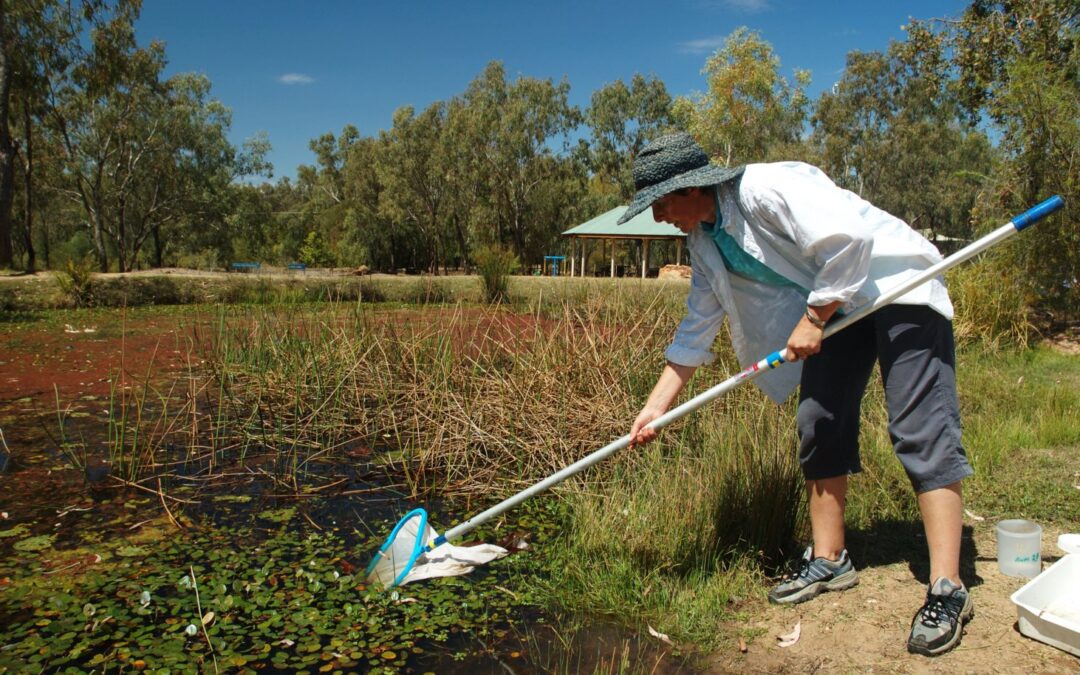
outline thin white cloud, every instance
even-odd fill
[[[701,0],[705,6],[719,7],[738,12],[745,13],[758,13],[767,11],[771,9],[771,0]]]
[[[278,78],[279,82],[286,85],[304,85],[313,83],[315,79],[305,74],[297,73],[287,73],[282,75]]]
[[[700,54],[714,51],[718,49],[723,45],[726,38],[725,36],[715,36],[706,38],[688,41],[679,43],[678,47],[680,52],[688,54]]]
[[[725,4],[736,10],[753,13],[766,11],[771,9],[770,0],[725,0]]]

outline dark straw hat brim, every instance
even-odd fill
[[[630,205],[617,222],[617,226],[623,224],[651,206],[656,201],[665,195],[680,189],[716,185],[738,177],[743,173],[745,166],[729,167],[722,167],[714,165],[708,165],[691,170],[660,183],[643,188],[636,193]]]

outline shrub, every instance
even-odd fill
[[[356,295],[355,299],[363,302],[374,303],[386,302],[387,298],[387,294],[383,285],[376,281],[368,279],[358,280],[355,286]]]
[[[508,299],[508,288],[510,275],[514,274],[520,269],[520,263],[517,257],[510,251],[498,245],[493,245],[480,248],[474,254],[477,270],[480,275],[484,299],[488,302],[499,302]]]
[[[327,246],[321,234],[316,230],[311,230],[307,235],[298,255],[300,261],[310,267],[324,267],[333,265],[335,262],[335,257],[332,252]]]
[[[950,296],[955,306],[954,330],[958,344],[969,344],[979,341],[992,351],[1004,346],[1026,346],[1032,329],[1029,317],[1029,299],[1024,296],[1025,285],[1015,278],[1017,269],[1002,263],[1002,257],[990,257],[978,263],[960,266],[947,273]]]
[[[0,312],[12,312],[20,309],[19,297],[16,289],[0,284]]]
[[[195,252],[185,253],[178,256],[176,262],[177,267],[201,270],[215,270],[223,268],[225,265],[222,260],[220,251],[212,248],[205,248]],[[253,259],[249,256],[245,259]]]
[[[88,255],[78,259],[69,259],[66,263],[64,271],[59,272],[56,276],[57,281],[63,293],[73,302],[76,307],[88,307],[94,305],[94,284],[93,275],[94,263]]]

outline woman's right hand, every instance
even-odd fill
[[[640,412],[634,420],[630,434],[631,440],[629,446],[632,447],[646,444],[656,438],[658,434],[656,430],[646,427],[650,423],[664,414],[665,410],[659,410],[646,406]]]
[[[665,414],[692,375],[696,367],[675,364],[669,361],[666,365],[644,406],[634,421],[631,429],[629,446],[643,445],[657,438],[657,431],[646,427],[650,423]]]

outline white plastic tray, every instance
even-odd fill
[[[1080,554],[1071,554],[1065,556],[1014,593],[1011,598],[1018,610],[1018,626],[1022,634],[1066,651],[1080,657]]]

